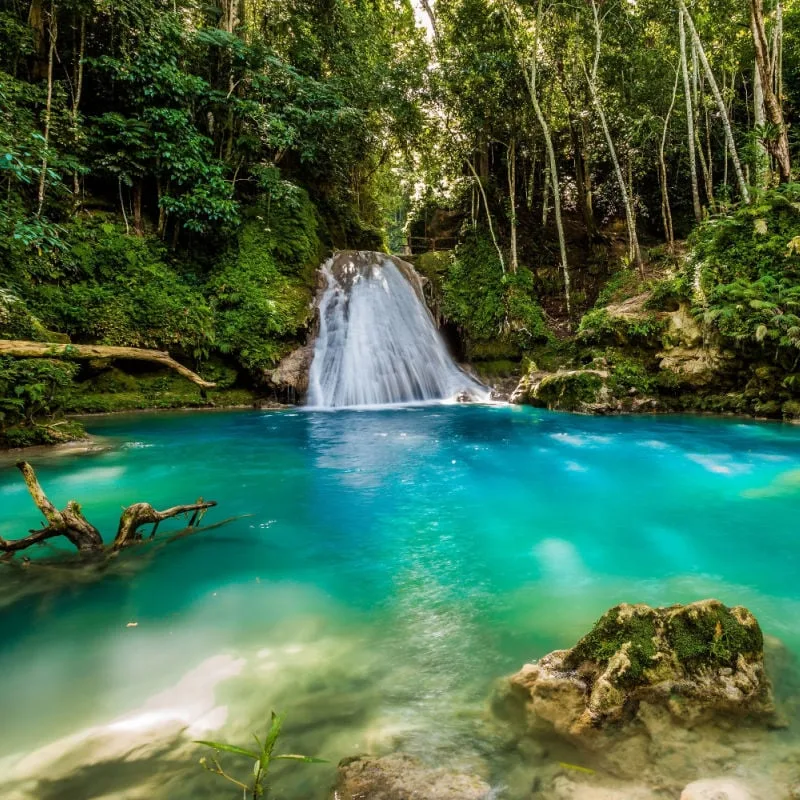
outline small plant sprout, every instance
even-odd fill
[[[228,744],[212,741],[196,740],[197,744],[210,748],[215,751],[214,756],[201,758],[200,763],[206,770],[222,777],[242,789],[244,800],[266,797],[269,787],[267,783],[270,766],[274,760],[286,760],[304,763],[327,763],[325,760],[297,754],[286,754],[272,755],[281,732],[283,718],[273,711],[271,715],[270,726],[263,743],[255,734],[254,738],[258,746],[256,751]],[[253,770],[252,779],[240,780],[232,776],[225,771],[219,761],[218,754],[223,752],[246,757],[253,761]]]

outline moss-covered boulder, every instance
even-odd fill
[[[609,399],[606,383],[608,373],[597,370],[579,370],[550,373],[538,371],[534,366],[521,380],[511,399],[513,403],[529,405],[554,410],[588,413],[598,413]]]
[[[685,726],[718,722],[728,717],[770,725],[778,724],[771,686],[764,668],[763,636],[756,618],[743,607],[730,608],[713,599],[687,605],[664,608],[623,604],[608,611],[572,650],[555,651],[511,677],[498,707],[522,720],[532,730],[547,728],[571,740],[591,746],[608,742],[605,735],[640,729],[654,709],[675,724]]]

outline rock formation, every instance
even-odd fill
[[[771,686],[764,670],[763,635],[755,617],[743,607],[729,608],[714,599],[681,606],[654,609],[644,605],[621,605],[609,610],[573,649],[553,652],[534,664],[527,665],[509,680],[505,707],[517,705],[530,729],[548,727],[572,741],[595,749],[604,746],[608,736],[644,724],[653,710],[665,712],[673,723],[687,727],[732,718],[775,724],[777,720]]]

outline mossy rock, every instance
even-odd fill
[[[533,399],[545,407],[552,410],[575,411],[585,410],[587,406],[597,403],[605,386],[605,381],[601,373],[590,371],[577,371],[573,372],[557,373],[544,377],[533,392]]]
[[[791,400],[784,403],[782,407],[782,413],[785,419],[790,420],[800,420],[800,400]]]
[[[564,737],[593,748],[628,732],[635,734],[646,728],[639,713],[678,725],[714,724],[731,718],[773,728],[781,724],[764,664],[764,638],[756,618],[744,607],[729,608],[716,599],[662,608],[624,604],[609,609],[573,649],[553,652],[511,677],[506,688],[507,703],[521,702],[528,731],[548,724]]]

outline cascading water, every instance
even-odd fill
[[[325,408],[386,405],[441,400],[460,397],[476,400],[488,400],[489,392],[456,365],[448,353],[424,302],[421,280],[410,264],[384,254],[368,252],[339,252],[322,267],[327,284],[319,305],[320,327],[309,378],[309,406]]]

